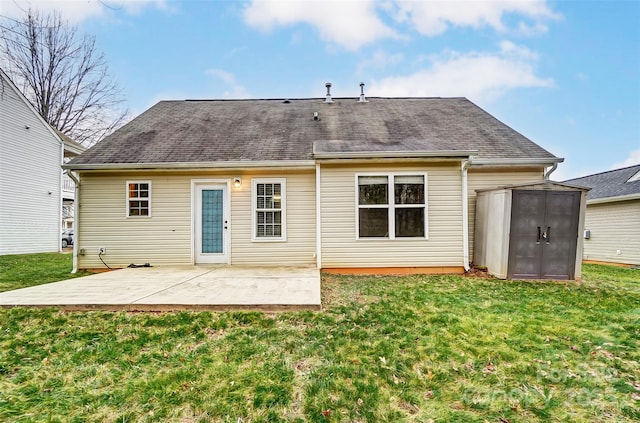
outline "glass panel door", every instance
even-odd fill
[[[227,183],[196,183],[193,194],[194,198],[194,216],[193,239],[194,259],[195,263],[216,263],[229,264],[230,234],[229,188]]]
[[[201,243],[202,253],[206,254],[211,253],[223,253],[224,229],[223,190],[202,189],[202,236]]]

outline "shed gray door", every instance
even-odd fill
[[[573,279],[575,268],[578,223],[580,202],[580,191],[544,191],[514,190],[512,200],[510,243],[508,271],[508,278],[561,279]]]

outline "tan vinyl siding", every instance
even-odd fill
[[[468,170],[468,182],[469,228],[469,248],[470,260],[473,261],[473,253],[475,226],[476,190],[481,189],[495,188],[501,186],[533,182],[538,182],[544,179],[544,168],[527,168],[519,170],[509,169],[472,169]]]
[[[587,205],[585,217],[585,230],[590,230],[590,239],[584,239],[584,250],[583,259],[588,260],[640,265],[640,200]],[[620,254],[616,253],[620,249]]]
[[[243,176],[243,190],[239,192],[232,192],[232,217],[233,221],[232,234],[232,263],[247,265],[315,265],[315,242],[316,238],[315,213],[315,171],[310,171],[306,173],[290,174],[254,174],[247,176]],[[277,241],[269,242],[252,242],[251,219],[251,177],[260,178],[286,178],[286,232],[287,238],[286,242]]]
[[[159,265],[192,264],[192,233],[191,180],[232,180],[236,176],[242,177],[242,187],[237,189],[230,185],[231,205],[231,264],[275,265],[315,264],[315,178],[313,169],[305,172],[258,173],[252,172],[217,173],[213,172],[188,173],[170,172],[163,173],[141,172],[102,174],[85,173],[81,175],[78,248],[85,250],[85,255],[79,257],[79,268],[104,268],[98,257],[98,247],[105,247],[107,252],[102,258],[112,267],[124,267],[131,263]],[[287,242],[256,243],[251,241],[251,177],[287,178]],[[126,181],[151,181],[151,217],[126,217]]]
[[[61,179],[62,143],[14,90],[0,77],[0,221],[0,254],[17,254],[60,251],[61,246]]]
[[[321,165],[322,266],[327,268],[366,267],[419,267],[442,266],[463,266],[462,233],[461,175],[459,162],[443,164],[383,165],[355,166]],[[356,216],[355,177],[357,173],[370,172],[391,173],[408,171],[427,172],[427,197],[428,239],[356,240]]]

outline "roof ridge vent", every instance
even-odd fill
[[[361,91],[360,96],[358,102],[360,103],[364,103],[368,102],[368,101],[365,96],[364,91],[365,82],[361,82],[360,85]]]
[[[326,89],[327,87],[327,92],[325,100],[325,103],[333,103],[333,102],[330,91],[332,84],[329,82],[328,81],[325,85]]]

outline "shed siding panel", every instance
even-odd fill
[[[110,267],[123,267],[130,264],[175,265],[192,264],[192,240],[191,179],[231,180],[236,176],[242,176],[243,184],[240,189],[231,188],[231,264],[279,265],[298,264],[313,264],[315,248],[315,200],[314,173],[237,173],[233,174],[209,173],[189,173],[85,174],[81,175],[78,247],[84,249],[85,255],[79,257],[79,268],[97,268],[104,267],[98,256],[98,247],[106,247],[107,253],[102,257]],[[251,241],[251,177],[283,177],[287,179],[287,242],[271,243],[255,243]],[[151,218],[126,218],[126,180],[150,180],[152,184]]]
[[[449,163],[442,165],[415,165],[335,166],[325,165],[321,166],[322,264],[324,268],[339,267],[418,267],[441,266],[462,266],[462,226],[461,181],[460,164]],[[427,172],[427,192],[428,240],[397,239],[393,240],[356,240],[356,221],[355,174],[365,172],[391,173],[408,171]]]
[[[476,190],[481,189],[495,188],[501,186],[533,182],[538,182],[544,179],[544,168],[535,169],[531,169],[519,170],[480,170],[470,169],[468,172],[468,194],[469,216],[469,248],[470,260],[473,261],[473,254],[475,230]]]
[[[2,92],[0,96],[0,215],[0,254],[15,254],[59,251],[61,247],[60,223],[61,199],[61,182],[62,172],[60,167],[62,158],[61,143],[25,103],[17,93],[2,80]]]
[[[588,260],[640,265],[640,199],[630,201],[587,205],[585,217],[585,229],[591,232],[590,239],[584,239],[584,250],[583,259]]]

